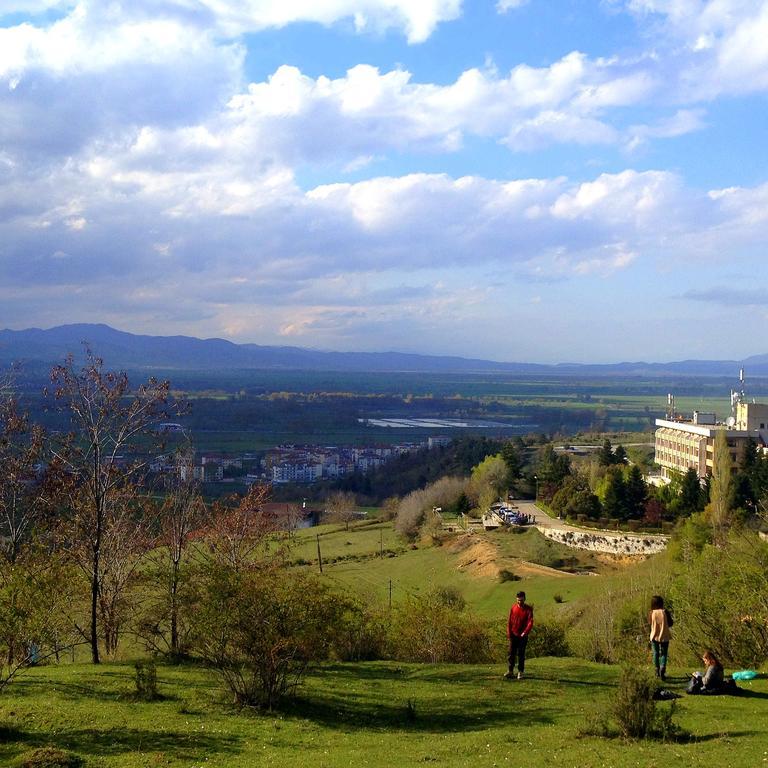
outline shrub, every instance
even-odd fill
[[[211,565],[207,573],[197,617],[195,646],[199,653],[213,668],[233,695],[236,704],[271,709],[300,682],[310,662],[326,658],[334,640],[332,628],[338,625],[347,603],[310,575],[289,573],[276,567],[252,567],[236,570],[219,565]]]
[[[436,521],[432,513],[434,507],[448,508],[463,494],[466,487],[466,481],[461,478],[449,477],[445,477],[427,486],[423,489],[411,492],[399,502],[395,522],[395,531],[407,540],[411,541],[417,538],[423,526],[431,520],[434,528]]]
[[[139,661],[135,663],[135,678],[136,698],[145,701],[153,701],[158,699],[156,666],[154,662],[150,660],[148,661]]]
[[[572,654],[567,641],[565,627],[557,622],[546,622],[536,621],[529,637],[527,648],[527,656],[531,658],[546,656],[568,656]]]
[[[441,605],[459,612],[466,608],[466,601],[458,588],[454,586],[438,586],[433,591],[434,599]]]
[[[619,682],[619,686],[612,702],[612,713],[618,724],[621,734],[628,738],[644,738],[652,732],[656,714],[656,703],[654,696],[656,689],[656,682],[643,670],[630,666],[624,668]]]
[[[370,609],[359,602],[350,602],[346,607],[333,631],[332,654],[341,661],[366,661],[384,658],[387,654],[388,642],[388,618],[378,611]]]
[[[673,721],[675,710],[674,701],[669,707],[659,711],[654,697],[658,689],[658,682],[643,669],[631,666],[624,668],[619,682],[619,686],[612,702],[612,713],[617,723],[622,736],[633,739],[648,738],[664,739],[681,736],[683,732]]]
[[[435,590],[422,596],[411,598],[399,605],[393,612],[390,639],[390,656],[403,661],[437,663],[479,663],[493,660],[494,654],[487,624],[461,609],[457,609],[441,590]]]
[[[78,768],[83,765],[83,760],[75,754],[67,751],[52,747],[41,747],[22,757],[20,764],[22,768]]]
[[[503,583],[510,581],[517,581],[521,579],[521,577],[513,572],[507,569],[501,569],[499,572],[499,581]]]
[[[655,568],[649,575],[652,579],[631,574],[617,579],[611,584],[597,585],[591,600],[583,604],[579,614],[574,617],[574,624],[569,631],[569,643],[575,654],[584,658],[602,663],[647,663],[648,643],[647,615],[651,595],[656,591],[667,595],[669,581],[668,562],[662,559],[655,561]],[[677,639],[677,621],[674,631]]]
[[[699,654],[702,648],[711,648],[724,663],[750,667],[761,664],[768,655],[768,608],[765,597],[768,592],[768,546],[752,533],[733,534],[724,546],[704,545],[697,556],[690,550],[686,567],[674,583],[670,595],[675,605],[676,617],[675,630],[677,639],[693,653]]]
[[[558,604],[563,604],[564,600],[563,596],[559,593],[555,593],[553,596],[554,602]]]

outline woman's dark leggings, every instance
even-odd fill
[[[666,669],[668,653],[669,643],[668,641],[651,641],[653,656],[653,662],[656,669]]]

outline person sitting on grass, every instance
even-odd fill
[[[692,694],[718,694],[724,692],[724,675],[723,666],[712,651],[706,650],[701,657],[706,667],[703,677],[700,672],[695,672],[692,676],[686,692]]]

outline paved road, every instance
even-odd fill
[[[534,501],[522,500],[515,500],[510,504],[513,504],[519,509],[521,513],[531,515],[535,520],[536,527],[564,530],[582,530],[569,525],[564,521],[549,515],[543,510],[535,505]]]
[[[602,529],[596,529],[582,528],[570,525],[564,521],[549,515],[543,510],[535,505],[534,501],[520,500],[515,500],[509,503],[514,504],[522,513],[530,515],[534,518],[536,527],[567,531],[580,532],[591,532],[598,533],[603,536],[608,536],[619,537],[628,535],[645,536],[649,534],[640,533],[632,534],[625,531],[613,531]],[[653,537],[659,534],[652,534]]]

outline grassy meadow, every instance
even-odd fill
[[[276,768],[334,768],[338,766],[470,766],[480,768],[500,766],[701,766],[762,766],[768,756],[768,680],[742,684],[746,693],[738,697],[690,697],[679,700],[677,721],[691,737],[665,743],[583,735],[596,714],[606,708],[617,683],[618,668],[568,658],[530,659],[526,680],[504,681],[501,666],[417,665],[388,662],[326,664],[313,670],[301,685],[296,699],[282,711],[264,714],[232,708],[208,671],[192,666],[158,666],[160,701],[143,703],[132,700],[134,671],[130,664],[66,665],[34,669],[5,692],[0,700],[1,726],[0,763],[17,766],[33,749],[51,745],[82,757],[85,766],[127,768],[219,766],[225,768],[272,766]],[[685,680],[680,674],[668,686],[681,690]]]
[[[263,713],[234,707],[212,671],[192,663],[176,665],[157,662],[158,701],[137,701],[133,662],[142,651],[126,642],[120,659],[96,667],[80,661],[31,668],[0,693],[0,765],[22,766],[35,750],[54,746],[79,759],[82,766],[125,768],[164,766],[331,768],[339,766],[615,766],[756,766],[768,763],[768,678],[741,684],[745,694],[738,697],[684,697],[676,702],[676,721],[687,735],[666,741],[626,741],[617,736],[596,736],[594,724],[609,708],[621,668],[572,658],[529,658],[525,680],[502,680],[504,664],[436,665],[384,661],[349,663],[328,662],[315,666],[297,689],[297,696],[278,711]],[[458,588],[472,611],[498,625],[498,641],[502,644],[506,615],[516,590],[526,589],[540,622],[568,617],[599,596],[606,585],[655,568],[652,560],[639,565],[628,565],[547,543],[538,532],[479,534],[411,547],[396,538],[391,523],[367,522],[326,526],[295,533],[291,549],[293,567],[317,570],[317,535],[325,562],[322,577],[339,588],[386,607],[391,581],[393,602],[441,584]],[[691,667],[673,654],[668,687],[682,693]],[[518,579],[501,581],[499,572],[511,571]],[[543,564],[562,562],[560,569]]]

